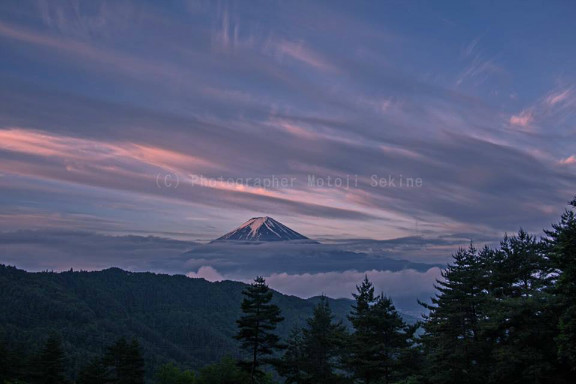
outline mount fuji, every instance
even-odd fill
[[[267,217],[255,217],[250,219],[234,230],[213,241],[245,241],[266,242],[281,241],[304,240],[311,240],[270,217],[266,216]]]

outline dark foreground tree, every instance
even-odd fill
[[[491,343],[486,352],[491,358],[488,382],[499,383],[538,383],[557,382],[558,367],[554,339],[557,330],[549,325],[556,323],[556,317],[552,308],[552,297],[546,288],[550,283],[551,269],[542,243],[521,229],[516,236],[506,236],[500,244],[500,248],[490,253],[491,257],[486,260],[486,275],[490,283],[486,302],[481,310],[482,316],[481,326],[483,339]]]
[[[116,384],[144,384],[144,361],[141,354],[139,343],[135,340],[128,342],[125,338],[121,338],[113,345],[109,347],[104,357],[103,362],[109,373],[109,382]]]
[[[0,340],[0,383],[13,383],[22,382],[26,379],[31,378],[33,379],[29,367],[28,368],[29,356],[24,351],[11,348],[1,337]]]
[[[11,354],[11,352],[5,344],[4,340],[0,339],[0,383],[8,382],[9,380],[13,379],[16,375],[12,369],[13,361]]]
[[[371,327],[373,335],[374,361],[380,361],[380,365],[375,366],[375,371],[379,378],[379,382],[385,384],[402,381],[412,374],[412,371],[419,368],[413,365],[416,361],[414,357],[413,339],[418,325],[412,326],[407,325],[395,308],[391,299],[381,294],[377,299],[375,304],[371,309]]]
[[[169,363],[163,365],[159,367],[155,374],[154,379],[154,384],[197,384],[196,376],[194,372],[187,370],[183,370],[177,367],[174,363]]]
[[[303,372],[306,364],[305,359],[304,343],[302,335],[302,328],[293,328],[287,340],[286,349],[282,358],[274,363],[276,370],[285,380],[285,384],[297,384],[304,381]]]
[[[442,280],[437,280],[436,288],[439,293],[431,300],[432,304],[423,304],[430,312],[424,323],[425,334],[422,339],[427,362],[427,370],[426,375],[432,383],[452,384],[469,383],[485,383],[489,373],[487,360],[490,355],[489,342],[484,342],[480,323],[484,317],[482,312],[487,300],[487,289],[489,285],[489,281],[486,276],[487,267],[485,261],[490,251],[486,248],[479,253],[473,246],[466,249],[460,249],[453,257],[453,261],[442,273]]]
[[[43,384],[60,384],[67,383],[66,372],[66,360],[59,337],[53,335],[48,338],[38,357],[37,364],[37,378],[33,381]]]
[[[108,382],[108,371],[101,358],[94,359],[84,367],[80,369],[77,382],[79,384],[104,384]]]
[[[242,362],[242,366],[249,372],[252,383],[263,376],[261,365],[270,362],[269,357],[277,350],[282,349],[279,337],[274,332],[278,323],[284,320],[278,306],[271,303],[273,292],[266,284],[265,280],[261,277],[257,277],[252,284],[243,291],[244,298],[241,305],[243,315],[237,320],[238,332],[235,338],[241,342],[241,347],[249,354],[250,358]]]
[[[361,285],[357,287],[357,293],[353,295],[356,301],[349,317],[355,330],[351,340],[349,361],[348,363],[356,378],[367,384],[374,383],[390,383],[406,379],[410,373],[410,367],[406,365],[411,363],[413,336],[417,328],[408,326],[396,310],[390,298],[383,295],[375,296],[373,285],[366,276]]]
[[[344,350],[348,336],[345,327],[341,321],[336,322],[326,298],[322,297],[320,301],[315,307],[313,316],[307,320],[307,326],[301,330],[297,329],[292,332],[286,352],[277,367],[278,372],[286,378],[286,383],[299,384],[333,384],[345,382],[346,379],[342,372]]]
[[[558,355],[562,362],[571,367],[573,376],[576,371],[576,216],[574,210],[576,206],[576,198],[570,202],[571,209],[565,211],[558,224],[553,225],[552,230],[545,231],[548,237],[547,242],[552,266],[557,274],[557,278],[551,292],[555,295],[559,314],[557,343]]]
[[[361,285],[356,287],[357,293],[352,294],[356,302],[352,306],[352,311],[348,317],[354,328],[355,332],[353,336],[353,341],[349,347],[350,353],[348,363],[356,378],[367,384],[374,382],[377,378],[374,369],[374,365],[380,362],[374,362],[372,349],[369,347],[372,342],[371,327],[371,308],[376,301],[373,284],[368,279],[366,275]]]

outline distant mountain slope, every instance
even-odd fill
[[[149,368],[170,360],[194,368],[216,361],[226,354],[236,355],[238,345],[232,338],[236,330],[235,321],[240,314],[241,292],[246,284],[228,281],[211,283],[201,279],[193,279],[180,275],[175,276],[147,273],[133,273],[114,268],[96,272],[31,273],[11,267],[0,265],[0,337],[29,349],[42,343],[50,332],[55,331],[62,336],[73,367],[81,365],[120,336],[136,337],[141,341]],[[308,300],[276,293],[275,299],[286,319],[277,330],[285,337],[295,325],[300,324],[310,315],[317,298]],[[338,317],[345,320],[351,300],[330,300]]]
[[[215,240],[218,241],[264,241],[266,242],[271,241],[308,240],[308,238],[293,230],[270,217],[255,217],[247,221],[234,230]]]

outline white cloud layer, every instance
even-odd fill
[[[275,273],[264,277],[270,287],[282,293],[305,298],[322,295],[334,298],[352,298],[352,293],[356,292],[356,286],[367,276],[370,281],[374,283],[377,295],[381,292],[392,298],[398,308],[408,313],[419,313],[417,299],[427,301],[434,293],[434,284],[436,280],[441,278],[441,268],[435,267],[424,272],[408,269],[400,271],[375,270],[361,271],[351,270],[340,272],[305,273],[301,274]],[[252,280],[243,276],[223,275],[211,266],[202,266],[195,272],[191,272],[186,275],[191,278],[202,278],[208,281],[236,280],[248,283]]]

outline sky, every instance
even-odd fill
[[[149,236],[176,250],[186,242],[205,242],[226,233],[251,217],[268,215],[309,237],[325,241],[360,239],[377,242],[416,238],[436,248],[464,242],[493,240],[522,228],[537,234],[555,222],[575,193],[576,171],[576,97],[575,2],[511,1],[265,1],[7,0],[0,2],[0,224],[4,252],[15,236],[23,241],[79,231],[93,239],[101,236],[114,245],[121,236]],[[426,259],[422,252],[413,252],[412,259]],[[441,258],[432,251],[431,264]]]

